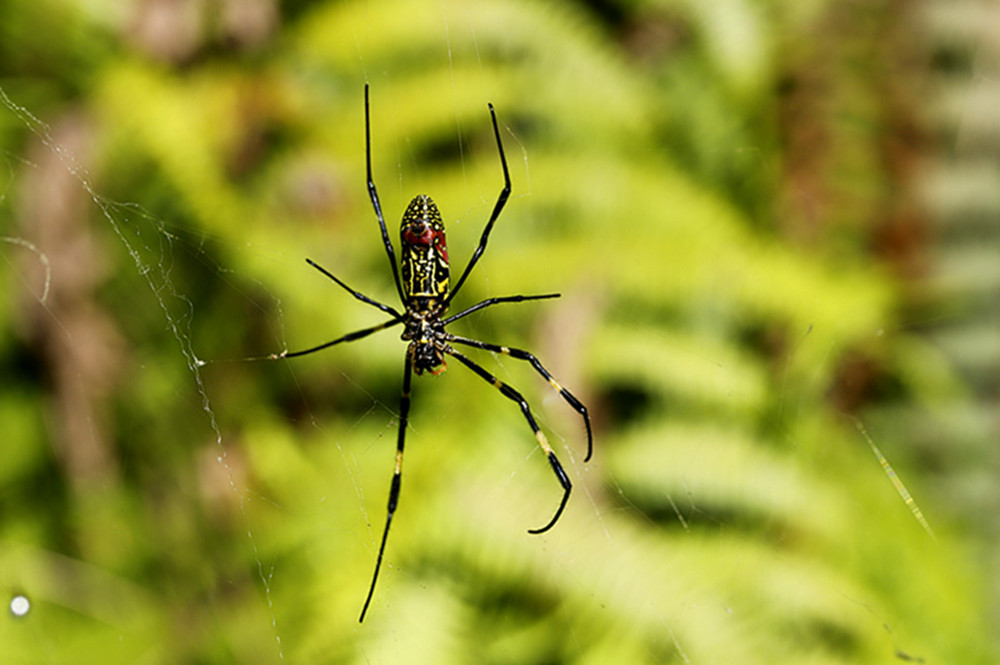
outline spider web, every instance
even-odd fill
[[[247,505],[252,496],[236,479],[224,441],[202,373],[206,362],[198,356],[193,344],[190,324],[195,311],[192,301],[176,288],[171,278],[171,264],[175,237],[165,222],[150,214],[138,205],[108,200],[95,190],[89,173],[78,161],[76,156],[53,136],[51,128],[24,107],[17,104],[0,87],[0,103],[22,123],[59,162],[85,193],[107,223],[134,263],[137,275],[144,281],[157,305],[183,359],[200,402],[204,423],[211,431],[217,450],[216,461],[224,471],[229,489],[238,500],[239,509],[245,521],[246,536],[257,565],[257,571],[269,611],[271,607],[271,587],[274,571],[261,560]],[[2,241],[29,249],[44,269],[44,281],[41,293],[34,296],[47,313],[64,332],[69,343],[73,343],[71,336],[47,304],[52,278],[52,267],[48,256],[33,243],[21,237],[5,236]],[[271,620],[278,656],[283,659],[276,615],[271,611]]]

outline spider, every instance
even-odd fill
[[[563,495],[554,516],[543,527],[528,530],[532,534],[540,534],[552,528],[562,514],[571,492],[571,482],[538,424],[522,394],[455,349],[452,343],[502,354],[526,361],[557,390],[564,400],[583,417],[587,434],[587,454],[584,462],[589,461],[593,448],[590,418],[586,406],[557,382],[534,355],[527,351],[458,336],[445,331],[448,324],[494,304],[556,298],[561,294],[517,295],[487,298],[456,314],[443,318],[451,302],[484,252],[490,233],[510,194],[511,182],[493,104],[488,105],[504,178],[504,184],[476,249],[454,287],[449,288],[449,260],[442,217],[436,205],[429,196],[419,195],[413,198],[403,215],[400,228],[401,258],[398,270],[394,248],[388,234],[372,173],[368,84],[365,88],[365,126],[367,189],[377,220],[403,311],[373,299],[357,291],[307,257],[307,263],[358,299],[390,315],[383,323],[349,333],[331,341],[304,350],[271,355],[271,359],[290,358],[310,354],[344,342],[350,342],[398,325],[403,325],[402,340],[409,342],[406,350],[399,412],[398,435],[394,470],[390,486],[386,520],[371,581],[359,620],[363,622],[373,596],[382,562],[391,523],[397,507],[400,493],[404,445],[410,406],[411,375],[428,371],[436,376],[446,369],[445,356],[451,356],[499,390],[503,396],[517,403],[534,434],[563,490]]]

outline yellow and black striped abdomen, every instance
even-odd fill
[[[429,196],[419,194],[409,204],[403,216],[400,229],[402,250],[401,265],[402,287],[407,300],[414,298],[445,298],[449,289],[449,263],[444,226],[439,210]]]

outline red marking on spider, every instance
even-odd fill
[[[422,232],[418,234],[413,231],[411,227],[404,230],[402,234],[403,240],[406,244],[420,246],[434,246],[445,263],[449,261],[446,243],[446,238],[444,230],[437,230],[430,226],[424,226]]]

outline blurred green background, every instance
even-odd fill
[[[0,649],[4,663],[990,663],[998,657],[1000,496],[996,413],[1000,359],[999,38],[996,1],[582,0],[542,1],[4,0],[0,5],[0,393],[0,601],[28,598],[30,610],[0,615]],[[596,454],[587,465],[581,420],[527,365],[483,352],[473,357],[526,394],[576,487],[566,512],[552,532],[530,537],[558,505],[559,488],[516,406],[455,362],[442,377],[415,377],[403,492],[375,599],[365,624],[356,622],[373,567],[392,468],[404,347],[395,330],[307,357],[277,362],[252,359],[311,346],[384,319],[305,264],[308,256],[371,296],[392,303],[395,292],[364,183],[363,84],[371,84],[373,168],[393,239],[408,199],[432,194],[446,219],[454,271],[465,266],[502,184],[486,103],[495,103],[511,168],[513,195],[456,307],[491,296],[561,292],[561,300],[493,307],[454,325],[457,334],[531,350],[591,408]]]

